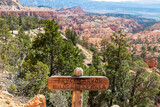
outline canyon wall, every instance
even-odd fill
[[[60,15],[64,16],[71,15],[86,14],[81,8],[82,7],[73,7],[75,8],[66,9],[60,10],[62,11],[48,10],[44,10],[44,11],[40,9],[40,10],[37,9],[32,11],[32,9],[30,9],[26,11],[27,10],[22,11],[18,10],[20,11],[15,11],[11,10],[7,11],[1,10],[0,12],[0,16],[4,16],[2,15],[9,16],[7,15],[11,14],[15,16],[30,16],[44,18],[50,19],[55,18],[57,18],[57,16],[62,16]]]

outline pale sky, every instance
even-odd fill
[[[113,2],[117,2],[130,1],[141,1],[139,0],[91,0],[94,1],[104,1]]]
[[[138,2],[136,1],[145,2],[160,2],[160,0],[91,0],[94,1],[101,1],[114,2],[130,2],[128,1],[133,2]]]

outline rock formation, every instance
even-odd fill
[[[151,68],[157,68],[158,63],[157,58],[158,57],[150,57],[152,58],[145,57],[144,59],[146,64]]]
[[[57,18],[57,20],[59,23],[59,24],[61,27],[62,32],[65,32],[66,27],[67,28],[74,29],[80,37],[80,39],[83,39],[84,36],[88,43],[89,42],[95,45],[100,43],[102,39],[106,39],[109,40],[111,34],[112,36],[113,32],[117,32],[118,30],[122,30],[123,33],[127,33],[132,32],[137,30],[142,29],[142,26],[137,23],[136,21],[129,19],[125,19],[117,17],[108,17],[104,15],[80,15],[76,16],[72,16],[66,17],[62,16]]]
[[[21,16],[19,15],[24,16],[29,16],[38,17],[50,19],[55,18],[57,18],[57,14],[59,16],[63,15],[64,16],[69,15],[67,14],[74,15],[81,14],[85,14],[85,13],[82,9],[78,9],[81,7],[76,7],[69,9],[63,10],[63,11],[47,10],[43,10],[43,7],[41,11],[41,8],[39,9],[34,8],[32,9],[33,8],[26,10],[28,11],[18,11],[10,10],[8,11],[4,9],[1,9],[2,8],[4,7],[0,7],[1,10],[0,12],[0,16],[4,16],[2,15],[9,16],[7,15],[11,14],[15,16]],[[12,8],[10,7],[5,7],[8,8]],[[35,9],[35,11],[33,10]]]
[[[5,73],[3,70],[3,73],[0,69],[0,107],[46,107],[46,103],[45,96],[43,95],[38,95],[36,96],[25,104],[23,103],[27,101],[26,100],[24,97],[16,97],[8,92],[7,90],[9,86],[10,85],[11,85],[10,81],[12,80],[9,77],[10,73],[9,75],[9,72],[6,71]]]
[[[4,0],[2,0],[3,2],[1,6],[0,4],[0,16],[4,15],[7,16],[10,14],[12,14],[15,16],[20,16],[18,15],[25,16],[32,16],[37,17],[50,19],[55,18],[59,25],[62,31],[63,32],[64,32],[66,28],[71,28],[75,30],[80,37],[80,39],[83,39],[83,37],[88,38],[87,41],[93,44],[100,44],[100,41],[103,39],[109,39],[110,35],[112,35],[113,32],[117,32],[118,30],[122,30],[122,32],[127,33],[135,31],[142,29],[142,26],[140,25],[135,21],[131,19],[126,19],[118,17],[108,17],[104,15],[89,15],[85,13],[81,7],[75,7],[67,9],[63,8],[55,9],[44,7],[38,8],[40,7],[34,7],[21,5],[20,3],[15,2],[11,1],[13,2],[9,4],[6,3],[9,3]],[[12,0],[8,0],[6,1],[10,1]]]
[[[24,105],[24,107],[46,107],[46,103],[45,96],[43,95],[38,95],[36,96]]]
[[[38,95],[36,96],[25,104],[21,103],[17,98],[10,94],[2,91],[0,89],[0,107],[46,107],[46,105],[45,96],[41,95]]]
[[[149,31],[160,32],[160,23],[157,23],[153,25],[154,26],[148,27],[144,30]]]
[[[158,57],[160,54],[160,26],[159,28],[160,24],[160,23],[156,23],[156,24],[150,27],[149,27],[143,31],[139,32],[135,34],[129,33],[127,33],[127,37],[129,42],[132,46],[130,47],[133,49],[135,47],[137,51],[137,53],[136,51],[137,55],[140,55],[141,54],[143,50],[141,50],[142,46],[145,47],[146,47],[147,56],[150,56],[154,54],[154,56]],[[150,53],[147,49],[147,47],[151,47],[152,49],[156,48],[156,52],[155,50],[151,50]]]

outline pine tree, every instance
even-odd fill
[[[21,28],[22,24],[22,19],[21,14],[18,19],[19,21],[19,25]]]
[[[106,62],[106,50],[108,42],[107,40],[103,39],[101,42],[101,52],[103,57],[103,61]]]
[[[74,47],[72,43],[73,42],[67,41],[63,41],[62,37],[60,35],[58,23],[57,24],[53,18],[50,22],[50,20],[47,20],[46,25],[45,29],[44,27],[45,33],[39,33],[33,42],[33,49],[34,49],[38,50],[42,52],[48,56],[49,56],[49,58],[47,57],[49,63],[50,69],[50,76],[55,74],[56,73],[61,73],[65,74],[73,72],[73,70],[77,67],[75,66],[82,65],[83,67],[82,60],[80,57],[80,51],[79,49]]]
[[[69,40],[71,40],[74,45],[75,46],[76,46],[78,39],[77,33],[72,29],[73,30],[67,29],[66,28],[65,35]]]
[[[9,14],[9,16],[7,18],[7,23],[9,26],[9,27],[12,32],[13,35],[14,24],[15,26],[14,19],[13,15]]]
[[[29,53],[29,49],[31,48],[31,40],[29,36],[30,35],[25,34],[24,29],[22,28],[20,28],[17,35],[16,36],[16,40],[15,41],[17,45],[18,53],[18,55],[17,55],[19,58],[19,63],[18,61],[20,68],[22,66],[23,62]]]
[[[134,72],[130,72],[129,78],[127,83],[126,86],[131,88],[128,88],[128,94],[127,99],[128,97],[128,103],[126,103],[127,105],[131,107],[136,106],[154,106],[155,101],[156,97],[156,96],[160,90],[157,88],[159,88],[159,84],[160,80],[158,76],[159,75],[155,73],[151,73],[147,71],[146,70],[147,65],[140,56],[132,55],[132,59],[129,63],[130,67]]]
[[[35,39],[35,41],[33,41],[33,48],[40,50],[41,50],[49,55],[50,59],[49,57],[50,67],[50,76],[54,74],[55,74],[54,67],[53,69],[54,58],[55,58],[57,54],[56,53],[58,52],[58,48],[60,45],[62,41],[62,38],[60,36],[60,32],[58,31],[59,29],[58,22],[57,24],[53,18],[51,21],[49,20],[46,21],[46,27],[44,29],[45,33],[39,33]]]
[[[0,29],[0,41],[1,49],[0,54],[1,52],[1,57],[4,61],[4,67],[6,63],[7,64],[8,64],[8,60],[9,50],[9,44],[11,40],[12,35],[11,35],[9,31],[9,27],[6,23],[5,20],[1,19],[0,20],[0,26],[1,24]]]
[[[129,72],[129,68],[128,61],[130,58],[130,54],[127,49],[128,45],[126,39],[126,34],[122,34],[121,31],[118,31],[117,35],[115,32],[111,37],[111,43],[108,43],[106,50],[106,59],[108,64],[105,66],[106,72],[106,76],[109,78],[110,82],[109,90],[106,91],[110,91],[107,96],[108,98],[106,99],[108,103],[108,104],[106,105],[111,106],[117,102],[120,101],[120,102],[125,100],[125,94],[122,92],[125,92],[124,88],[127,81],[127,77]]]
[[[21,74],[22,75],[19,75],[17,86],[17,90],[18,90],[17,94],[22,96],[23,95],[30,97],[32,97],[38,94],[46,94],[48,90],[46,87],[47,87],[47,81],[49,77],[48,78],[49,70],[48,66],[40,61],[36,61],[38,62],[35,64],[32,63],[30,59],[29,60],[25,60],[21,68],[22,69]]]
[[[100,57],[99,57],[97,52],[95,52],[94,51],[93,56],[92,60],[93,58],[92,62],[93,66],[96,70],[97,74],[101,72],[102,71],[101,66],[102,68],[101,61]]]

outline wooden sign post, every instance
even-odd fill
[[[82,68],[76,68],[74,71],[74,76],[53,76],[48,79],[48,88],[51,90],[69,90],[73,91],[72,102],[72,107],[82,107],[83,93],[82,91],[84,90],[95,91],[106,90],[109,86],[109,82],[108,78],[107,78],[103,76],[83,76],[83,72]]]

